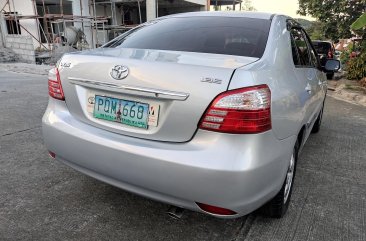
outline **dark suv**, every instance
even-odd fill
[[[315,40],[311,42],[317,52],[320,59],[320,63],[323,69],[327,60],[328,59],[335,59],[335,50],[334,46],[332,42]],[[334,73],[333,71],[329,72],[327,71],[326,73],[327,79],[331,79],[334,77]]]

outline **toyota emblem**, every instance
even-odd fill
[[[127,77],[129,73],[129,71],[128,67],[121,65],[117,65],[113,67],[110,73],[111,77],[117,80],[119,80],[123,79]]]

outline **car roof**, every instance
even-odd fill
[[[209,16],[230,17],[243,17],[261,19],[267,19],[269,20],[273,18],[276,14],[261,12],[255,12],[235,11],[200,11],[198,12],[194,12],[182,13],[165,16],[166,17],[205,17]]]

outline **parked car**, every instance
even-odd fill
[[[272,217],[283,217],[290,202],[298,155],[312,131],[318,132],[321,124],[326,92],[326,79],[309,39],[302,27],[286,16],[261,13],[195,12],[162,17],[139,26],[115,39],[98,49],[64,55],[55,68],[50,71],[48,85],[50,98],[42,123],[44,140],[51,156],[79,171],[102,181],[134,193],[182,208],[188,209],[223,218],[232,218],[245,215],[261,207]],[[324,66],[328,70],[338,69],[340,63],[333,59]]]
[[[321,66],[324,67],[328,59],[337,59],[337,57],[335,49],[333,43],[328,41],[324,41],[314,40],[312,43],[314,47],[317,52],[320,59]],[[333,79],[335,71],[327,71],[326,74],[327,78],[329,79]]]

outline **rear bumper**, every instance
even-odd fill
[[[64,102],[51,99],[42,121],[43,134],[45,143],[48,149],[56,154],[56,158],[79,171],[102,181],[134,193],[173,205],[197,211],[201,211],[195,202],[204,203],[229,209],[239,213],[235,217],[250,213],[262,205],[275,195],[281,188],[296,137],[292,137],[282,140],[276,139],[271,131],[256,135],[231,135],[199,130],[191,141],[184,143],[168,143],[145,140],[124,136],[99,129],[81,122],[73,118],[68,111]]]

